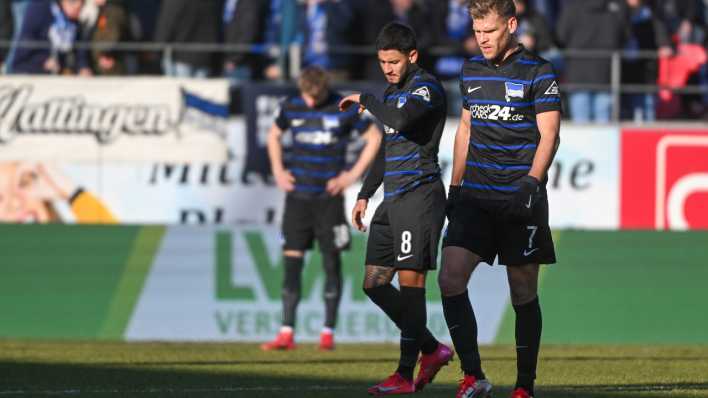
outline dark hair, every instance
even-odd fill
[[[479,19],[484,17],[493,12],[502,17],[509,18],[516,16],[516,8],[513,0],[471,0],[468,5],[470,14],[472,18]]]
[[[378,35],[376,42],[376,46],[377,50],[397,50],[403,53],[408,54],[413,50],[417,49],[417,46],[415,33],[412,28],[407,25],[397,22],[390,22],[382,28]]]

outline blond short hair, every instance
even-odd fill
[[[469,12],[473,19],[480,19],[494,12],[499,16],[508,18],[516,16],[516,8],[513,0],[470,0],[468,4]]]

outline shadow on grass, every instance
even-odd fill
[[[325,375],[314,375],[307,377],[257,373],[229,368],[229,363],[216,362],[217,369],[187,369],[141,368],[139,364],[125,364],[118,366],[75,364],[11,362],[0,362],[0,397],[80,396],[85,397],[240,397],[271,397],[281,395],[291,398],[304,397],[366,397],[366,389],[374,380],[330,378]],[[696,398],[695,391],[708,393],[708,383],[664,384],[650,384],[552,386],[538,388],[536,396],[546,398],[643,398],[648,397]],[[433,384],[416,396],[423,397],[454,397],[456,387],[450,384]],[[510,386],[495,387],[495,397],[509,396]],[[357,363],[354,361],[322,360],[317,363]],[[158,363],[167,366],[182,363]]]

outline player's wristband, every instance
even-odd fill
[[[375,100],[376,97],[373,95],[369,93],[363,93],[361,94],[360,95],[360,104],[365,107],[363,108],[368,108],[368,104],[369,104],[371,100]]]
[[[369,200],[371,196],[366,194],[362,192],[359,192],[357,196],[357,200]]]

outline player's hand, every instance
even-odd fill
[[[461,185],[449,185],[448,195],[445,207],[445,214],[447,215],[448,221],[451,217],[451,215],[461,195]]]
[[[363,112],[364,108],[360,105],[360,94],[352,94],[348,96],[347,96],[340,101],[339,104],[339,109],[343,112],[349,109],[350,106],[355,105],[359,105],[359,113]]]
[[[326,191],[332,196],[338,195],[354,183],[356,179],[351,173],[347,171],[343,171],[337,176],[327,181]]]
[[[277,186],[281,189],[286,192],[290,192],[294,190],[295,186],[294,187],[295,178],[289,170],[284,169],[279,171],[274,171],[273,175]]]
[[[365,216],[366,211],[368,203],[368,199],[358,199],[353,209],[352,214],[352,223],[355,228],[361,232],[366,232],[366,227],[362,221]]]
[[[532,216],[534,206],[538,199],[540,181],[533,176],[527,175],[519,179],[519,188],[505,204],[504,209],[506,215],[512,218],[524,220],[529,220]]]

